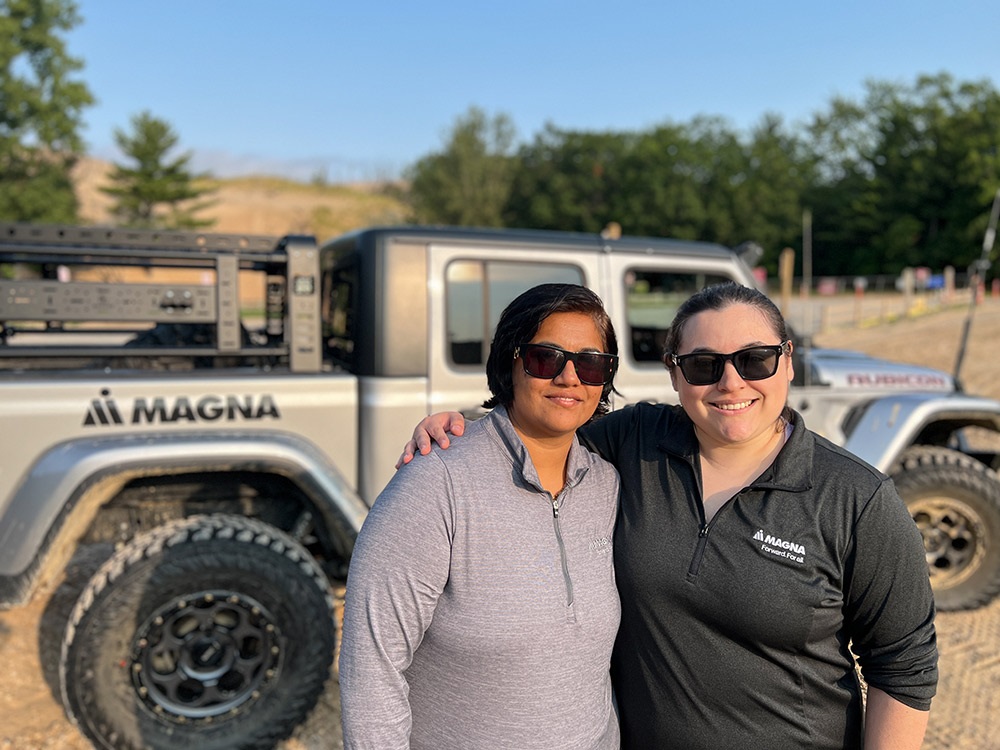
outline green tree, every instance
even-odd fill
[[[616,202],[621,194],[620,184],[624,176],[625,161],[630,145],[630,138],[622,134],[607,132],[592,133],[561,130],[548,123],[532,144],[521,149],[517,159],[518,164],[505,213],[505,223],[510,226],[588,232],[600,232],[610,221],[617,221],[630,232],[635,230],[625,223]]]
[[[781,249],[802,246],[802,209],[812,211],[813,275],[897,274],[904,266],[953,264],[961,271],[978,256],[994,193],[1000,183],[1000,95],[990,82],[958,83],[946,74],[918,77],[913,85],[869,81],[861,102],[837,97],[806,126],[792,131],[775,115],[767,115],[747,134],[736,133],[722,118],[701,116],[681,124],[667,124],[642,132],[588,132],[563,130],[550,123],[512,158],[503,147],[491,149],[486,117],[476,110],[456,126],[446,152],[422,159],[411,173],[421,220],[598,232],[614,221],[629,235],[645,234],[714,241],[731,246],[750,240],[764,247],[764,265],[775,273]],[[485,213],[482,185],[495,185]],[[506,190],[508,197],[498,219],[496,205]],[[493,169],[500,177],[492,181],[485,176]]]
[[[787,246],[797,247],[801,240],[803,196],[815,178],[815,166],[806,142],[802,136],[785,128],[780,118],[775,115],[765,115],[750,134],[750,138],[744,147],[746,159],[746,178],[738,183],[733,206],[735,235],[728,245],[750,239],[766,250],[762,262],[773,273],[777,273],[779,254]]]
[[[84,149],[79,133],[83,109],[94,101],[86,85],[72,78],[73,73],[82,68],[82,63],[68,54],[62,35],[80,23],[75,4],[69,0],[0,0],[0,219],[30,222],[68,223],[76,221],[77,205],[70,171]]]
[[[635,136],[624,162],[620,193],[616,198],[618,220],[625,232],[635,235],[670,236],[682,239],[697,239],[704,223],[705,207],[690,168],[690,139],[685,125],[665,124]]]
[[[721,118],[699,117],[686,124],[666,124],[641,133],[565,131],[550,125],[530,144],[520,150],[518,170],[505,217],[509,225],[598,233],[611,222],[617,222],[627,234],[710,240],[734,246],[750,239],[766,247],[798,238],[800,195],[810,170],[799,162],[806,153],[801,139],[784,132],[777,117],[766,118],[747,144]]]
[[[178,136],[167,122],[145,111],[132,118],[132,134],[116,128],[114,135],[116,143],[123,153],[134,162],[131,166],[115,164],[110,176],[113,186],[100,188],[115,199],[112,212],[124,226],[134,227],[188,229],[210,226],[214,221],[197,219],[196,214],[211,205],[210,201],[199,200],[213,191],[200,184],[210,175],[192,173],[189,168],[191,152],[170,158],[169,154],[177,147]]]
[[[503,225],[502,212],[508,198],[515,166],[511,154],[516,136],[515,126],[507,115],[497,114],[491,119],[479,108],[471,107],[466,114],[457,120],[449,135],[444,150],[422,158],[407,170],[406,177],[410,184],[409,197],[416,222],[491,227]]]
[[[963,271],[978,255],[993,195],[1000,181],[1000,93],[988,82],[958,84],[947,74],[919,77],[913,86],[868,81],[863,102],[835,99],[827,112],[817,115],[809,128],[819,165],[818,178],[804,201],[814,210],[816,273],[897,273],[905,266],[930,266],[938,269],[951,264]]]

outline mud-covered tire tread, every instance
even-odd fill
[[[59,669],[63,704],[70,720],[94,742],[96,747],[106,747],[115,750],[144,750],[148,743],[137,745],[120,736],[111,741],[94,736],[77,714],[78,707],[67,678],[71,667],[70,660],[80,624],[106,591],[137,565],[180,545],[224,540],[255,544],[287,559],[323,595],[329,627],[329,639],[321,638],[299,644],[303,654],[298,659],[299,663],[322,666],[325,674],[311,690],[300,693],[293,702],[284,692],[279,698],[282,702],[280,715],[294,720],[273,722],[250,737],[239,737],[221,732],[204,744],[188,735],[177,738],[178,744],[161,745],[165,748],[199,747],[204,748],[239,747],[248,750],[271,748],[288,736],[315,706],[331,668],[334,649],[334,605],[327,578],[317,563],[297,542],[275,527],[253,518],[220,514],[189,517],[170,521],[135,538],[109,558],[92,577],[78,599],[68,622],[62,644]],[[221,740],[227,744],[217,745],[215,740]],[[211,730],[218,733],[218,725]]]
[[[953,588],[935,592],[937,608],[943,611],[975,609],[987,604],[1000,593],[1000,476],[988,466],[958,451],[938,446],[913,446],[905,451],[889,471],[904,502],[913,491],[925,492],[939,488],[941,493],[947,495],[947,487],[958,487],[978,498],[974,511],[984,518],[991,531],[992,545],[986,552],[983,572]]]

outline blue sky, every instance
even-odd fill
[[[920,74],[951,73],[958,81],[1000,81],[1000,3],[995,0],[791,2],[658,2],[559,0],[344,2],[340,0],[185,0],[130,2],[123,0],[77,0],[83,22],[66,36],[70,53],[85,62],[81,75],[98,102],[86,111],[84,137],[93,156],[114,158],[113,129],[129,129],[132,116],[145,109],[170,123],[180,137],[180,150],[195,152],[195,166],[223,176],[250,173],[281,174],[305,180],[322,172],[333,182],[377,179],[398,174],[405,166],[443,146],[449,129],[471,106],[511,116],[521,141],[530,141],[548,123],[575,130],[643,130],[665,122],[686,122],[698,115],[722,116],[735,128],[749,129],[767,113],[779,113],[791,125],[802,123],[837,96],[861,99],[866,79],[912,84]]]

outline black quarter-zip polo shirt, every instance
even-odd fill
[[[698,447],[692,423],[679,406],[640,404],[611,413],[581,430],[589,446],[616,466],[621,476],[620,510],[614,540],[615,567],[622,607],[622,621],[612,661],[613,682],[620,710],[623,748],[812,748],[860,748],[863,704],[848,644],[852,643],[866,681],[912,708],[928,709],[938,682],[934,608],[920,535],[890,479],[856,457],[806,429],[800,414],[794,414],[791,435],[769,470],[725,504],[707,525],[703,518]]]

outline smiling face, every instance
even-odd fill
[[[523,439],[571,438],[577,429],[592,417],[598,405],[603,387],[586,385],[579,380],[573,363],[568,361],[560,374],[551,379],[534,378],[526,373],[519,357],[512,364],[514,398],[508,410],[513,425]],[[529,343],[548,344],[572,352],[588,351],[605,352],[600,332],[592,317],[584,313],[552,313],[541,324]]]
[[[774,437],[777,422],[786,404],[793,373],[790,354],[780,356],[777,372],[768,379],[747,381],[737,373],[732,362],[727,361],[721,378],[716,384],[697,386],[687,383],[678,367],[671,368],[671,380],[685,411],[695,424],[699,441],[703,446],[720,447],[768,441]],[[705,310],[689,318],[684,325],[676,354],[681,355],[698,352],[730,353],[753,346],[781,344],[781,338],[765,316],[758,309],[746,304],[730,304],[720,310]]]

